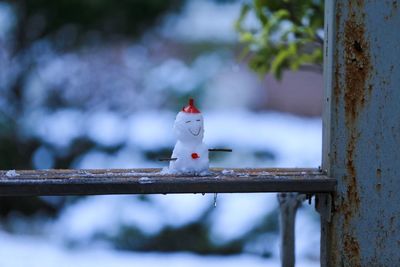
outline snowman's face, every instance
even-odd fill
[[[178,139],[183,142],[190,142],[201,143],[203,139],[204,131],[204,125],[203,118],[201,114],[190,114],[182,112],[179,112],[176,118],[174,125],[174,129]]]

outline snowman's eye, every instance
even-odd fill
[[[202,121],[199,119],[197,120],[196,121],[200,122],[198,121]]]
[[[186,121],[185,123],[190,123],[192,121],[188,120],[190,121]]]

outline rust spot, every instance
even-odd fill
[[[344,179],[346,183],[346,190],[344,200],[341,206],[341,211],[344,217],[344,223],[343,228],[345,233],[348,233],[343,236],[343,238],[345,255],[346,259],[349,263],[349,266],[361,266],[360,251],[358,241],[353,235],[351,229],[351,222],[354,217],[359,209],[360,201],[356,177],[356,169],[354,163],[354,154],[355,146],[358,136],[354,133],[352,133],[349,140],[347,147],[347,160],[346,164],[347,170],[347,175]]]
[[[364,106],[368,98],[365,88],[372,69],[371,67],[369,49],[369,44],[366,38],[365,33],[364,25],[357,20],[353,12],[345,23],[344,28],[344,47],[345,73],[346,71],[345,78],[344,95],[345,101],[346,121],[349,127],[350,126],[355,123],[356,118],[358,117],[360,108]]]
[[[343,47],[343,51],[337,50],[336,52],[334,76],[335,74],[334,95],[335,107],[344,106],[345,121],[347,133],[346,156],[346,174],[343,180],[346,192],[342,195],[343,199],[338,208],[343,215],[343,255],[347,266],[361,266],[361,261],[360,248],[352,223],[357,216],[360,206],[360,201],[356,163],[357,157],[356,150],[357,144],[360,134],[357,123],[358,119],[364,106],[368,104],[373,90],[374,89],[370,82],[370,78],[373,72],[371,61],[370,47],[366,32],[364,23],[365,17],[363,13],[363,1],[360,0],[356,1],[348,1],[346,8],[348,11],[347,19],[343,22],[341,11],[342,7],[339,5],[336,11],[337,33],[336,38],[341,45],[338,45],[339,49]],[[377,190],[382,189],[379,183]],[[342,100],[344,101],[342,105],[338,102]],[[339,56],[343,56],[343,60],[340,60]]]
[[[377,192],[380,192],[382,187],[381,180],[382,172],[380,168],[377,168],[376,171],[376,176],[378,180],[377,184],[375,186]]]
[[[390,227],[393,228],[395,227],[393,227],[394,225],[395,218],[393,215],[390,219]]]
[[[334,83],[335,81],[334,88],[333,87],[334,91],[333,93],[335,106],[335,113],[338,114],[339,98],[341,94],[340,77],[340,68],[341,66],[338,59],[339,55],[338,46],[336,46],[335,56],[334,61],[335,61],[334,78],[335,76]],[[341,3],[338,3],[336,13],[336,29],[340,28],[340,20],[342,13],[342,7]],[[336,33],[336,40],[340,40],[341,36],[340,35],[339,30],[337,30]]]
[[[356,40],[355,39],[353,46],[353,47],[356,51],[361,53],[363,52],[363,48],[361,46],[360,42]]]
[[[348,262],[346,262],[346,266],[360,267],[361,266],[360,257],[359,259],[360,254],[360,250],[359,245],[357,241],[354,237],[349,235],[345,235],[344,238],[344,252],[347,257]]]
[[[381,229],[377,233],[375,241],[375,247],[378,249],[374,252],[377,257],[376,252],[379,251],[385,251],[386,244],[385,243],[385,239],[386,241],[389,233],[385,230],[385,226],[382,220],[378,220],[377,224],[377,228]]]
[[[344,80],[344,97],[345,119],[346,127],[348,130],[347,155],[346,169],[347,167],[347,176],[345,177],[346,187],[346,198],[343,206],[345,225],[349,228],[351,219],[355,216],[359,207],[360,200],[358,192],[358,187],[356,178],[357,176],[355,165],[355,149],[359,134],[357,130],[357,119],[360,113],[371,93],[372,87],[367,90],[367,82],[370,75],[371,69],[369,50],[369,44],[366,39],[364,25],[357,17],[355,12],[349,3],[349,19],[344,24],[344,34],[343,38],[344,52],[345,75]],[[357,4],[360,5],[363,3],[358,1]],[[355,243],[355,239],[351,241]]]
[[[380,192],[381,190],[381,183],[377,183],[379,184],[376,184],[375,189],[376,187],[376,191]]]
[[[392,0],[392,7],[389,14],[385,15],[384,18],[387,21],[392,18],[396,16],[397,12],[398,4],[398,0],[394,0],[393,2]]]
[[[356,169],[354,163],[354,152],[356,144],[358,137],[359,136],[354,133],[352,133],[349,139],[349,141],[347,145],[347,160],[346,164],[347,170],[347,178],[346,176],[347,186],[346,195],[347,201],[351,210],[347,211],[350,212],[354,209],[354,210],[358,209],[360,201],[359,195],[358,194],[356,176]]]
[[[370,96],[371,94],[371,93],[373,89],[373,88],[372,84],[369,84],[368,88],[368,92]]]

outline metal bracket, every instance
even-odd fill
[[[301,206],[303,201],[308,197],[304,194],[293,192],[288,192],[286,193],[278,193],[278,199],[280,211],[281,245],[281,266],[286,267],[295,267],[295,220],[297,209]]]

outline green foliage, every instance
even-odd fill
[[[282,72],[287,69],[295,71],[303,67],[312,65],[321,66],[323,58],[322,50],[323,42],[322,37],[317,34],[323,29],[323,16],[324,4],[322,0],[298,0],[294,1],[286,0],[253,0],[253,4],[243,4],[240,16],[236,22],[235,27],[239,34],[240,42],[244,44],[242,57],[249,57],[249,66],[254,70],[261,75],[271,73],[279,79],[282,77]],[[246,27],[246,20],[252,11],[260,24],[256,29]]]

